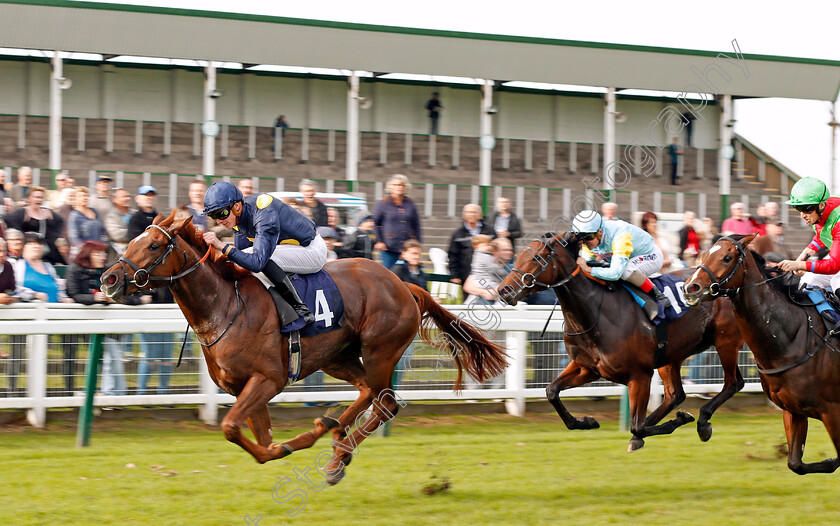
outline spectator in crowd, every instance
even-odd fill
[[[731,217],[725,220],[721,227],[721,234],[725,236],[736,234],[745,235],[754,233],[756,229],[746,213],[744,204],[740,202],[733,202],[730,206]]]
[[[317,183],[308,179],[303,179],[299,185],[299,189],[303,196],[303,207],[307,208],[311,211],[312,215],[311,219],[314,221],[316,226],[328,226],[328,215],[326,205],[314,197],[318,190]]]
[[[749,217],[749,220],[752,224],[754,228],[754,231],[758,232],[760,237],[761,236],[765,235],[766,230],[765,227],[765,204],[762,203],[757,206],[755,215]]]
[[[24,233],[31,232],[39,233],[49,249],[48,253],[45,257],[46,261],[53,264],[66,264],[54,242],[60,237],[64,223],[63,219],[51,210],[42,206],[46,192],[45,188],[38,186],[28,188],[26,206],[18,208],[6,216],[6,222],[9,227],[17,229]]]
[[[241,193],[245,196],[254,195],[255,191],[253,182],[251,178],[243,178],[238,181],[237,186]],[[203,205],[202,208],[203,211]]]
[[[618,206],[616,203],[608,201],[603,203],[601,209],[602,218],[606,221],[609,220],[617,220],[621,219],[617,216]]]
[[[5,235],[5,239],[7,242],[7,259],[13,263],[22,257],[24,234],[19,230],[11,228],[6,230]]]
[[[766,225],[767,224],[779,221],[779,204],[773,201],[769,201],[764,204],[765,213],[763,218]]]
[[[407,177],[401,174],[395,174],[388,180],[387,185],[388,194],[375,205],[373,213],[377,243],[374,248],[380,251],[383,265],[390,269],[399,258],[405,242],[410,239],[415,239],[422,242],[420,220],[414,201],[407,195],[410,190],[410,185]]]
[[[60,171],[55,177],[55,183],[56,189],[48,191],[45,199],[48,203],[49,207],[55,210],[63,204],[69,188],[73,188],[70,184],[71,178],[66,171]]]
[[[8,252],[6,239],[0,238],[0,305],[7,305],[17,301],[16,291],[17,287],[15,279],[14,270],[11,262],[7,258]]]
[[[174,338],[172,333],[141,333],[138,335],[143,356],[138,367],[138,381],[137,394],[145,394],[152,369],[156,367],[159,377],[158,394],[163,394],[168,390],[169,377],[172,367],[172,349]],[[144,232],[147,227],[152,224],[158,213],[155,208],[157,190],[149,185],[144,185],[139,188],[135,199],[139,208],[130,218],[127,232],[128,238],[132,239]],[[149,292],[152,299],[147,301],[154,304],[165,304],[172,303],[173,299],[168,287],[162,287]]]
[[[271,136],[275,137],[277,128],[280,128],[281,137],[285,139],[285,129],[289,128],[289,124],[286,120],[285,115],[279,115],[276,119],[274,126],[271,132]],[[273,144],[272,147],[273,150]]]
[[[327,226],[331,227],[337,232],[338,236],[338,240],[343,240],[346,235],[345,229],[340,226],[341,219],[339,210],[334,207],[327,207]],[[341,246],[341,242],[337,242],[336,245]]]
[[[674,136],[672,144],[668,147],[671,163],[671,167],[670,176],[672,185],[678,185],[677,179],[678,177],[678,172],[679,156],[683,154],[683,153],[678,142],[678,138]]]
[[[14,207],[25,207],[28,203],[27,199],[32,185],[32,168],[25,166],[18,169],[17,176],[17,184],[13,185],[8,191],[8,197],[12,200]]]
[[[20,296],[22,300],[27,301],[35,299],[52,303],[60,302],[65,303],[70,303],[74,301],[66,295],[63,280],[59,279],[54,267],[48,262],[44,260],[44,255],[45,244],[44,239],[40,234],[33,232],[26,232],[24,236],[24,243],[22,253],[22,257],[15,262],[14,267],[16,282],[21,285]]]
[[[5,170],[0,169],[0,216],[5,215],[9,211],[14,208],[13,204],[9,198],[8,200],[8,192],[6,188],[6,174]]]
[[[339,258],[353,258],[358,257],[362,258],[373,259],[373,251],[376,237],[374,231],[375,224],[372,216],[368,214],[364,214],[359,219],[357,229],[344,240],[343,247],[340,247],[337,252]]]
[[[708,250],[712,245],[715,238],[720,234],[712,218],[708,217],[703,217],[703,224],[704,228],[701,234],[701,250]]]
[[[438,133],[438,121],[440,112],[443,108],[439,100],[439,92],[433,92],[431,98],[427,101],[426,108],[430,121],[430,126],[429,135],[436,136]]]
[[[511,200],[505,197],[498,197],[496,204],[496,210],[490,217],[488,223],[493,226],[496,236],[508,238],[515,252],[516,248],[516,240],[522,236],[522,231],[519,218],[511,210]]]
[[[71,251],[70,249],[70,245],[66,238],[61,237],[56,240],[55,244],[58,251],[64,261],[70,261],[71,259],[70,255]]]
[[[153,186],[147,185],[143,185],[138,190],[135,200],[138,206],[138,210],[132,214],[129,220],[127,231],[127,235],[129,240],[143,233],[148,226],[151,225],[154,219],[158,214],[155,206],[157,191]]]
[[[405,242],[400,259],[391,267],[391,271],[395,273],[403,282],[411,283],[420,287],[426,290],[426,276],[422,269],[422,265],[420,261],[422,254],[422,243],[412,239]],[[406,364],[411,358],[415,350],[413,342],[406,349],[395,368],[392,380],[393,385],[396,386],[400,384],[402,373],[406,368]],[[440,298],[434,298],[438,303]]]
[[[204,207],[203,202],[207,187],[205,182],[200,180],[196,180],[190,183],[188,192],[189,202],[187,206],[192,215],[192,223],[200,233],[208,229],[208,221],[213,222],[203,212]],[[215,226],[211,224],[210,226]]]
[[[98,211],[88,206],[89,196],[88,189],[80,186],[76,188],[75,201],[75,205],[68,218],[68,239],[71,249],[71,259],[76,255],[84,242],[89,241],[94,241],[107,242],[108,238],[107,233]]]
[[[683,122],[686,134],[686,145],[689,147],[693,147],[692,138],[693,125],[693,121],[697,118],[693,112],[687,111],[682,114],[682,122]]]
[[[472,238],[475,249],[473,255],[470,275],[466,279],[463,288],[468,295],[463,302],[468,305],[478,301],[482,303],[500,304],[497,287],[508,274],[505,263],[513,257],[513,250],[509,239],[503,238],[492,239],[488,236],[479,234]],[[479,297],[487,302],[482,302]]]
[[[474,235],[483,234],[493,237],[495,233],[491,226],[482,222],[482,211],[479,205],[471,203],[464,206],[462,212],[463,224],[454,231],[451,237],[448,253],[450,276],[450,283],[463,284],[470,272],[473,253],[473,247],[471,239]]]
[[[338,233],[332,227],[316,227],[316,231],[324,240],[327,246],[327,256],[326,261],[329,262],[338,259],[335,249],[335,243],[338,238]]]
[[[427,284],[427,280],[420,261],[422,254],[422,244],[414,239],[405,241],[400,259],[391,267],[391,271],[395,273],[402,281],[414,284],[425,289]]]
[[[128,237],[128,224],[134,212],[131,207],[131,195],[125,188],[118,188],[113,190],[113,202],[114,206],[105,218],[104,225],[109,238],[116,251],[120,254],[123,253],[130,239]]]
[[[658,217],[653,211],[647,211],[642,215],[641,222],[641,228],[652,236],[656,244],[662,252],[664,257],[663,264],[659,272],[666,273],[678,269],[682,267],[676,254],[676,250],[675,245],[670,238],[671,234],[663,230],[658,229]]]
[[[96,178],[95,189],[95,194],[90,200],[90,206],[97,211],[99,218],[104,219],[108,213],[114,206],[112,201],[111,188],[112,180],[110,176],[106,174],[101,174]],[[76,188],[78,194],[78,190],[81,186]]]
[[[85,241],[67,271],[67,293],[77,303],[88,305],[113,303],[113,301],[100,291],[100,278],[106,269],[108,246],[104,243],[97,241]],[[104,337],[103,350],[102,392],[106,395],[126,395],[126,386],[123,357],[125,348],[132,340],[132,334],[109,334]],[[131,295],[124,298],[126,304],[133,305],[150,302],[152,298],[148,295]]]
[[[784,242],[783,231],[784,223],[780,221],[774,221],[766,225],[766,234],[762,236],[756,237],[750,245],[750,249],[762,255],[770,253],[776,253],[782,255],[784,259],[794,259],[795,255],[791,252]]]
[[[55,213],[61,217],[63,222],[61,237],[67,240],[68,234],[69,217],[75,206],[76,189],[73,187],[63,194],[64,198],[62,204],[56,207],[55,206],[51,207]]]
[[[696,259],[701,250],[701,242],[700,237],[694,227],[696,218],[696,214],[691,211],[684,212],[684,227],[679,231],[680,241],[680,249],[681,259],[685,262],[686,266],[692,267],[696,265]]]

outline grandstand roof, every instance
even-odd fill
[[[840,61],[744,54],[740,70],[733,61],[720,60],[718,52],[407,28],[204,11],[58,0],[0,0],[0,19],[4,22],[0,37],[0,46],[92,53],[264,64],[482,78],[560,84],[693,92],[703,89],[697,75],[712,64],[725,64],[729,80],[712,71],[710,77],[721,92],[742,97],[781,97],[835,101],[840,90]],[[731,49],[721,51],[734,59],[736,53]]]

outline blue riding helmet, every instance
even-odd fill
[[[237,202],[242,201],[244,197],[240,190],[234,185],[228,182],[223,181],[212,184],[205,193],[204,202],[205,207],[202,213],[207,214],[231,206]]]

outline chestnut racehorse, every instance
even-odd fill
[[[366,259],[346,259],[328,263],[324,269],[333,277],[346,304],[341,328],[303,339],[300,379],[320,370],[352,384],[361,392],[357,400],[336,420],[329,417],[317,418],[313,429],[279,445],[273,441],[267,403],[287,385],[289,369],[289,339],[280,333],[279,318],[270,294],[256,277],[216,253],[205,262],[201,255],[212,252],[191,223],[191,217],[176,220],[174,211],[167,219],[157,216],[153,225],[129,244],[123,258],[102,275],[102,291],[116,299],[149,287],[168,285],[201,345],[213,382],[238,399],[220,423],[227,439],[245,449],[260,463],[285,457],[295,451],[311,447],[319,437],[332,429],[334,453],[326,467],[328,483],[340,482],[358,444],[399,411],[391,384],[392,372],[403,353],[419,332],[425,342],[450,349],[459,372],[454,387],[459,390],[463,369],[478,381],[501,374],[506,366],[506,353],[477,330],[440,307],[424,289],[404,282],[382,265]],[[240,428],[246,420],[257,441],[245,437]],[[372,405],[372,416],[360,425],[357,416]],[[442,332],[432,343],[429,322]],[[349,427],[356,422],[355,432]]]
[[[798,305],[791,300],[792,291],[777,278],[790,275],[778,273],[774,276],[764,268],[763,258],[746,248],[756,235],[735,235],[719,239],[703,260],[703,265],[685,285],[685,297],[690,304],[699,305],[718,296],[730,296],[740,328],[758,366],[762,388],[771,401],[783,410],[783,417],[789,450],[788,467],[797,474],[834,472],[840,465],[838,457],[808,464],[802,461],[808,428],[808,418],[814,418],[823,422],[838,454],[840,454],[840,341],[835,337],[829,337],[819,314],[807,298]]]
[[[574,418],[560,400],[559,392],[603,378],[628,386],[632,436],[628,452],[644,447],[644,437],[671,433],[678,427],[695,420],[689,413],[679,411],[674,420],[656,425],[685,399],[680,374],[680,366],[686,358],[715,345],[724,373],[723,390],[701,408],[697,428],[701,440],[708,441],[713,431],[709,421],[715,410],[743,387],[744,381],[738,367],[738,353],[744,342],[728,301],[716,301],[699,310],[692,309],[668,326],[665,365],[658,368],[664,387],[662,404],[646,418],[657,341],[654,326],[628,292],[623,290],[620,283],[599,283],[581,271],[576,261],[580,247],[580,241],[571,233],[560,235],[549,233],[532,243],[518,255],[514,269],[498,287],[502,299],[509,304],[514,304],[541,288],[552,288],[556,294],[566,322],[565,342],[571,362],[546,389],[547,398],[569,429],[592,429],[600,426],[593,417]],[[674,273],[680,276],[690,276],[693,270]]]

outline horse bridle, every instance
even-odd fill
[[[531,288],[537,286],[544,290],[557,288],[565,285],[580,272],[580,267],[576,265],[576,269],[569,275],[553,284],[548,284],[537,281],[536,277],[533,272],[526,273],[515,267],[510,271],[511,275],[515,273],[521,276],[520,282],[527,288]],[[537,263],[540,267],[536,275],[540,275],[547,269],[549,265],[556,266],[556,261],[552,256],[557,256],[556,249],[553,242],[557,238],[553,238],[545,244],[549,251],[550,255],[548,260],[537,254],[533,256],[532,260]],[[537,259],[542,260],[541,264]]]
[[[140,267],[128,258],[124,256],[120,257],[118,261],[124,273],[123,288],[123,293],[127,295],[127,289],[129,284],[135,285],[138,289],[142,289],[150,284],[151,280],[161,281],[170,283],[189,274],[198,268],[207,259],[213,246],[208,246],[208,250],[206,254],[192,266],[184,272],[179,272],[187,263],[188,258],[184,249],[178,248],[182,251],[184,258],[184,262],[178,270],[176,275],[164,277],[151,275],[151,272],[157,267],[163,263],[176,247],[174,237],[166,230],[158,225],[154,224],[149,226],[144,230],[147,231],[153,228],[158,230],[164,234],[168,240],[166,248],[151,265],[145,268]],[[134,273],[129,281],[126,264],[132,268]]]
[[[738,258],[726,276],[718,280],[711,270],[704,264],[698,265],[698,268],[706,272],[712,282],[708,288],[708,293],[713,299],[721,295],[731,299],[737,295],[741,290],[761,285],[785,276],[786,272],[756,283],[729,288],[725,289],[721,287],[733,278],[739,267],[741,267],[746,275],[746,249],[734,239],[724,236],[718,239],[718,243],[723,240],[731,242],[738,249],[739,253]]]

